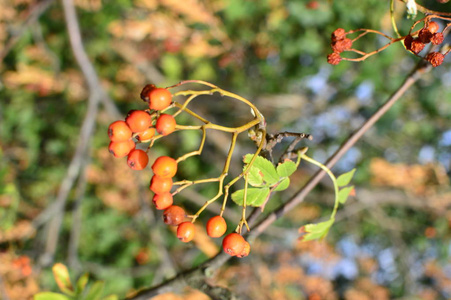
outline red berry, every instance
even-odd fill
[[[425,44],[423,43],[417,38],[418,39],[414,39],[411,44],[411,48],[410,50],[416,54],[417,54],[423,50],[425,46]]]
[[[437,23],[433,21],[430,22],[429,22],[427,27],[429,31],[433,34],[437,32],[439,30],[439,26],[438,23]]]
[[[171,104],[172,100],[172,95],[167,89],[161,88],[155,88],[151,90],[150,89],[149,97],[150,101],[149,102],[149,108],[155,110],[162,110],[166,108]]]
[[[126,141],[130,139],[132,135],[132,131],[131,130],[125,121],[119,120],[110,124],[108,129],[108,133],[109,137],[112,142],[121,142]]]
[[[152,166],[152,169],[155,175],[159,176],[163,178],[173,178],[177,171],[177,164],[176,160],[170,157],[166,156],[162,156],[157,158]]]
[[[215,238],[222,236],[226,231],[227,230],[227,226],[226,222],[224,218],[218,215],[213,217],[208,220],[206,225],[207,233],[210,237]]]
[[[248,256],[250,252],[250,245],[246,240],[244,246],[244,247],[240,254],[236,256],[240,258]]]
[[[149,128],[145,130],[144,131],[138,132],[136,136],[137,140],[141,142],[150,140],[155,134],[156,131],[155,128]]]
[[[165,114],[161,114],[157,119],[155,127],[158,133],[165,136],[170,134],[171,133],[175,130],[176,124],[175,118],[171,115]]]
[[[340,62],[342,58],[341,58],[339,53],[334,53],[336,52],[329,54],[327,57],[327,59],[328,63],[332,65],[336,65]]]
[[[151,180],[150,184],[149,189],[156,194],[167,193],[165,192],[170,192],[171,189],[173,184],[172,178],[163,178],[157,175],[154,175]]]
[[[440,45],[444,40],[444,36],[443,33],[439,32],[435,33],[434,33],[431,39],[432,44],[436,45]]]
[[[444,60],[444,56],[445,57],[442,53],[438,52],[431,52],[426,56],[426,60],[430,62],[433,67],[436,67],[442,64]]]
[[[176,226],[183,222],[184,219],[186,215],[184,209],[179,206],[173,205],[164,210],[163,215],[164,224]]]
[[[183,222],[177,226],[177,235],[178,239],[185,243],[191,241],[194,237],[195,231],[195,227],[193,223],[188,221],[184,222]]]
[[[155,90],[156,86],[152,84],[147,84],[142,90],[140,94],[141,99],[145,102],[149,103],[150,101],[150,93],[154,88]]]
[[[142,150],[138,149],[135,149],[130,152],[128,156],[127,163],[129,167],[135,170],[141,170],[145,168],[147,166],[148,162],[148,156],[146,152]]]
[[[133,132],[141,132],[146,130],[150,127],[152,122],[152,118],[148,112],[140,110],[133,110],[128,113],[128,115],[126,118],[126,122],[132,131]]]
[[[128,141],[120,142],[110,142],[108,149],[111,154],[118,158],[127,156],[135,147],[135,143],[131,140],[126,140]]]
[[[242,255],[241,254],[245,246],[246,241],[244,239],[240,234],[234,232],[229,234],[224,237],[222,244],[223,250],[228,254],[232,256]]]
[[[166,209],[172,205],[173,203],[173,197],[171,193],[167,192],[163,193],[157,194],[155,194],[152,201],[155,205],[157,210],[162,210]]]

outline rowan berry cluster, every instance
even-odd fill
[[[410,32],[404,39],[404,44],[406,49],[417,55],[424,49],[427,44],[439,45],[443,43],[444,39],[443,32],[439,32],[439,26],[437,22],[431,21],[426,21],[423,28],[419,30],[415,38]],[[428,61],[434,67],[441,65],[445,57],[449,52],[448,50],[444,55],[440,52],[434,51],[429,53],[428,53],[424,59]]]
[[[168,88],[158,88],[153,85],[146,85],[140,95],[141,99],[148,104],[148,109],[130,111],[125,119],[113,122],[108,129],[108,133],[110,140],[109,151],[116,157],[127,157],[127,163],[133,170],[143,170],[149,162],[148,151],[156,140],[168,135],[177,130],[202,130],[203,136],[199,150],[188,153],[176,159],[168,156],[161,156],[156,159],[151,167],[154,175],[151,179],[149,188],[154,194],[152,200],[156,209],[163,211],[163,220],[166,225],[177,226],[176,232],[178,238],[183,242],[189,242],[193,240],[195,235],[195,230],[194,222],[206,206],[218,198],[222,192],[221,190],[215,198],[210,200],[194,215],[188,215],[182,207],[174,204],[174,195],[180,192],[185,188],[194,184],[219,181],[221,189],[230,163],[231,152],[227,159],[224,172],[219,178],[193,181],[185,180],[174,182],[173,179],[177,172],[178,164],[189,157],[200,154],[205,140],[206,128],[219,129],[227,128],[209,122],[187,108],[188,103],[200,94],[210,94],[216,91],[228,95],[234,95],[217,88],[206,92],[184,91],[174,94],[174,96],[193,94],[183,105],[176,102]],[[226,253],[233,256],[242,257],[247,256],[250,251],[250,246],[239,233],[234,232],[225,236],[223,243],[223,248]],[[212,239],[221,237],[227,232],[227,223],[222,216],[225,206],[225,200],[220,215],[212,216],[205,225],[207,233]],[[202,126],[185,126],[176,124],[175,116],[184,111],[206,124]],[[260,114],[259,117],[245,125],[233,129],[236,135],[256,125],[260,120]],[[142,143],[148,143],[147,150],[136,149],[136,145]],[[173,108],[179,108],[173,115],[166,112]],[[242,222],[236,231],[241,232]],[[173,186],[181,186],[174,190]],[[244,98],[242,101],[247,102]]]
[[[329,64],[336,65],[343,60],[352,61],[362,61],[369,57],[382,51],[391,45],[399,41],[403,42],[406,49],[415,55],[429,62],[434,68],[442,64],[446,56],[450,51],[449,49],[445,52],[429,50],[431,51],[423,57],[418,54],[424,49],[426,45],[431,44],[435,46],[441,45],[444,40],[444,33],[450,26],[451,18],[441,15],[437,12],[434,12],[438,14],[430,14],[416,22],[412,25],[407,35],[403,36],[399,35],[394,20],[393,21],[395,31],[398,35],[398,38],[393,38],[379,31],[370,29],[359,29],[346,32],[343,28],[339,28],[334,31],[331,36],[331,47],[333,52],[326,57]],[[353,43],[364,36],[369,33],[374,33],[382,36],[388,39],[388,43],[380,48],[368,53],[358,50],[353,48]],[[346,51],[353,52],[360,56],[356,58],[343,57],[342,53]],[[432,19],[441,20],[448,23],[441,31],[438,23]],[[414,31],[414,27],[423,22],[423,26],[420,30]],[[348,38],[348,36],[355,33],[361,33],[353,39]]]

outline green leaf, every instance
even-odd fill
[[[271,190],[267,187],[262,187],[264,188],[248,188],[247,190],[247,194],[246,205],[249,206],[259,207],[263,204],[269,195],[270,191]],[[244,189],[242,189],[235,192],[231,195],[232,200],[238,205],[243,206],[244,198]]]
[[[296,163],[290,160],[285,160],[284,162],[279,164],[276,169],[279,176],[282,177],[288,177],[292,175],[296,170]]]
[[[34,300],[69,300],[72,299],[67,296],[62,294],[51,292],[40,292],[42,293],[35,294],[33,297]]]
[[[86,273],[85,274],[81,276],[78,280],[76,284],[76,295],[77,295],[81,294],[84,290],[89,279],[89,275],[90,274]]]
[[[103,298],[101,299],[104,300],[117,300],[119,299],[117,295],[109,295]]]
[[[252,166],[249,171],[248,176],[248,183],[252,186],[257,187],[262,186],[263,182],[263,175],[257,167]],[[243,172],[246,167],[246,164],[243,168]]]
[[[355,168],[350,171],[346,173],[340,175],[337,179],[337,184],[340,188],[341,187],[345,186],[349,184],[356,170]]]
[[[282,191],[288,188],[290,184],[290,179],[291,178],[287,177],[285,178],[281,181],[279,182],[277,186],[274,190],[275,191]]]
[[[89,290],[89,291],[84,300],[96,300],[100,299],[103,292],[104,286],[104,282],[102,281],[96,281]]]
[[[330,228],[334,222],[334,219],[330,219],[327,221],[315,224],[308,224],[302,227],[301,227],[299,231],[303,234],[300,239],[303,241],[306,241],[320,239],[326,236]]]
[[[74,296],[74,293],[68,270],[66,266],[64,264],[60,263],[56,263],[52,268],[55,280],[60,290],[64,293],[71,296]]]
[[[338,195],[338,199],[339,203],[344,204],[347,200],[350,193],[354,188],[354,186],[348,186],[350,187],[345,187],[339,190]]]
[[[261,173],[263,177],[264,182],[265,182],[269,185],[273,185],[278,182],[280,178],[273,164],[268,160],[260,156],[257,156],[252,166],[260,170]],[[253,156],[253,154],[246,154],[243,160],[245,164],[249,164]]]

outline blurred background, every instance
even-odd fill
[[[124,118],[130,109],[145,109],[138,95],[145,84],[168,86],[185,79],[205,80],[250,99],[266,116],[269,132],[291,131],[311,133],[315,139],[303,143],[309,147],[309,155],[322,162],[396,90],[418,61],[398,43],[361,63],[342,62],[337,66],[327,65],[326,57],[330,52],[330,34],[336,29],[372,28],[393,36],[388,1],[218,0],[125,0],[108,3],[97,0],[74,0],[84,47],[98,77],[86,77],[78,65],[71,48],[63,7],[60,1],[0,0],[0,299],[29,299],[39,291],[58,291],[51,272],[51,264],[61,262],[68,266],[73,279],[88,271],[92,279],[105,281],[105,294],[114,293],[122,297],[137,289],[159,283],[180,271],[198,265],[219,251],[220,241],[209,239],[203,230],[206,220],[219,212],[219,205],[212,205],[198,220],[199,230],[194,242],[185,244],[178,241],[173,231],[161,222],[161,212],[154,209],[148,185],[152,174],[150,169],[132,172],[123,159],[116,159],[108,153],[107,127],[112,121]],[[402,98],[345,156],[332,170],[338,175],[355,168],[356,193],[337,214],[337,222],[324,242],[298,242],[298,228],[308,223],[321,221],[329,215],[333,204],[333,189],[326,179],[297,207],[271,227],[253,243],[250,257],[230,260],[214,279],[215,283],[226,286],[245,299],[451,299],[451,192],[449,178],[451,171],[451,73],[449,56],[443,64],[422,77]],[[215,177],[220,174],[230,138],[225,133],[208,134],[204,153],[183,163],[177,177],[190,179]],[[150,161],[163,154],[175,157],[197,148],[200,137],[197,133],[175,134],[157,143],[151,150]],[[237,111],[233,104],[203,101],[191,107],[211,120],[232,123],[248,115],[247,111]],[[184,190],[174,200],[194,213],[218,187],[211,184]],[[267,211],[288,200],[316,170],[302,162],[289,189],[274,196],[267,205]],[[243,135],[232,163],[232,172],[242,168],[240,157],[256,148]],[[368,35],[356,44],[359,49],[370,53],[388,41],[375,35]],[[401,33],[406,35],[413,21],[406,19],[404,3],[397,1],[395,14]],[[159,299],[210,299],[188,288],[183,295],[162,295]],[[231,226],[239,221],[240,209],[230,203],[225,215]],[[451,5],[422,0],[422,6],[451,13]],[[99,105],[92,107],[96,90],[106,92]]]

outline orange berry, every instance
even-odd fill
[[[245,246],[246,241],[244,239],[240,234],[234,232],[225,236],[222,243],[223,250],[228,254],[232,256],[236,256],[241,254]]]
[[[126,122],[130,128],[132,132],[140,132],[144,131],[150,127],[152,122],[152,118],[148,112],[141,110],[133,110],[128,113],[128,115],[126,118]]]
[[[173,205],[164,210],[163,215],[164,224],[176,226],[183,222],[183,221],[185,217],[185,213],[184,209],[179,206]]]
[[[135,149],[130,152],[128,156],[127,163],[129,167],[135,170],[141,170],[145,168],[147,166],[148,162],[148,156],[146,152],[142,150],[138,149]]]
[[[126,140],[128,141],[120,142],[110,142],[108,149],[111,154],[118,158],[127,156],[135,147],[135,144],[133,140]]]
[[[157,194],[155,194],[152,201],[155,205],[157,210],[162,210],[166,209],[172,205],[173,203],[173,197],[171,193],[167,192],[163,193]]]
[[[171,133],[175,130],[176,124],[175,118],[171,115],[165,114],[161,114],[158,118],[155,126],[158,133],[165,136],[170,134]]]
[[[433,21],[431,21],[430,23],[429,21],[427,28],[432,34],[436,33],[439,29],[439,27],[438,23],[437,23]]]
[[[126,141],[130,139],[132,135],[132,131],[131,130],[125,121],[119,120],[110,124],[108,129],[108,133],[109,137],[112,142],[122,142]]]
[[[186,243],[191,241],[194,237],[195,231],[195,227],[193,223],[188,221],[184,222],[183,222],[177,226],[177,238],[183,242],[185,242]]]
[[[208,220],[206,225],[207,233],[210,237],[215,238],[222,236],[226,231],[227,229],[227,225],[225,219],[221,216],[218,215],[213,217]]]
[[[170,192],[171,189],[173,184],[172,178],[163,178],[157,175],[154,175],[151,180],[150,184],[149,189],[156,194],[162,194],[160,193]]]
[[[156,131],[155,128],[149,128],[143,131],[139,132],[138,132],[136,136],[137,140],[141,142],[149,140],[154,136]]]
[[[170,157],[166,156],[162,156],[157,158],[152,166],[152,169],[155,175],[159,176],[163,178],[173,178],[177,171],[177,164],[176,160]]]
[[[172,95],[167,89],[161,88],[155,88],[150,90],[149,95],[149,108],[155,110],[161,110],[166,108],[171,104],[172,100]]]
[[[244,247],[241,253],[238,255],[236,256],[240,258],[248,256],[250,252],[250,245],[246,240],[244,246]]]

